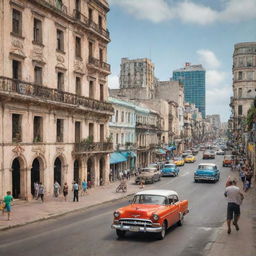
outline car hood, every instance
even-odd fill
[[[175,168],[164,168],[160,171],[163,172],[175,172]]]
[[[205,169],[206,170],[196,170],[195,173],[197,175],[209,175],[210,176],[215,174],[217,172],[213,170],[209,170]]]
[[[139,178],[146,177],[152,177],[153,175],[153,173],[148,173],[144,172],[146,173],[142,173],[138,175]]]
[[[156,213],[159,211],[160,211],[166,207],[162,205],[151,205],[135,204],[131,204],[131,205],[121,208],[118,210],[120,213],[120,218],[135,218],[146,219],[151,218],[152,214]]]

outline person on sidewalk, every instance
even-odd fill
[[[238,232],[239,229],[238,222],[240,215],[240,206],[244,197],[240,190],[238,186],[236,186],[236,181],[234,180],[232,180],[230,186],[227,186],[224,194],[228,201],[227,212],[227,218],[228,234],[232,233],[231,232],[231,222],[233,219],[233,224]]]
[[[63,195],[66,203],[67,199],[68,191],[68,186],[66,181],[63,187]]]
[[[37,201],[38,197],[39,185],[37,181],[35,182],[34,183],[34,194],[33,195],[34,199],[36,199]]]
[[[13,196],[12,196],[10,191],[7,191],[7,195],[5,196],[3,201],[5,205],[4,209],[3,210],[3,216],[4,214],[4,210],[6,209],[8,216],[8,221],[12,220],[10,219],[11,213],[11,203],[13,200]]]
[[[56,181],[55,180],[54,187],[54,196],[57,198],[59,195],[60,190],[60,186],[58,182]]]
[[[38,197],[40,197],[43,204],[44,200],[45,188],[43,184],[40,182],[39,185]]]
[[[73,190],[74,194],[73,198],[73,202],[75,202],[76,199],[78,203],[79,199],[78,196],[79,190],[79,186],[76,180],[73,185]]]
[[[87,183],[85,179],[82,181],[82,189],[81,196],[85,196],[83,195],[87,194]]]

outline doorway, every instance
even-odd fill
[[[34,159],[34,160],[32,164],[31,175],[31,192],[33,196],[34,194],[34,184],[35,182],[39,183],[40,181],[40,164],[38,158]]]
[[[60,157],[57,157],[54,163],[54,182],[57,181],[60,185],[61,187],[62,181],[62,164],[60,159],[58,158]]]
[[[80,179],[79,174],[79,162],[80,161],[76,160],[74,162],[74,181],[79,182],[79,177]]]
[[[18,158],[16,158],[13,160],[12,167],[12,194],[14,198],[19,198],[20,192],[20,162]]]

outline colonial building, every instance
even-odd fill
[[[110,73],[110,66],[107,62],[107,45],[110,40],[106,20],[106,15],[109,10],[108,2],[104,0],[75,1],[69,0],[5,0],[0,2],[0,113],[0,199],[9,189],[13,194],[15,198],[30,198],[33,191],[33,183],[37,181],[45,184],[47,193],[52,193],[54,180],[58,181],[62,186],[65,181],[69,184],[74,180],[86,179],[95,185],[99,185],[101,181],[108,182],[109,172],[109,154],[112,150],[112,143],[106,140],[108,136],[108,121],[113,112],[112,104],[107,103],[108,94],[107,77]]]

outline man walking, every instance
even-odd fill
[[[228,201],[227,212],[227,223],[228,229],[227,233],[230,234],[231,232],[231,222],[233,219],[233,224],[238,232],[239,229],[238,222],[240,215],[240,206],[244,197],[240,190],[238,186],[236,186],[236,182],[235,180],[231,180],[230,182],[230,186],[227,186],[224,194]]]
[[[39,184],[38,197],[40,197],[43,204],[44,201],[44,197],[45,191],[44,185],[40,182]]]
[[[55,180],[54,187],[54,196],[57,198],[59,195],[60,190],[60,186],[58,182],[56,181]]]
[[[79,188],[79,186],[76,180],[73,185],[73,190],[74,194],[73,201],[74,203],[76,199],[78,203],[79,200],[78,197]]]
[[[4,214],[4,210],[6,209],[8,216],[8,221],[12,220],[10,219],[11,211],[11,203],[13,200],[13,196],[12,196],[10,191],[7,191],[7,195],[5,196],[3,201],[5,205],[4,209],[3,210],[3,216]]]

